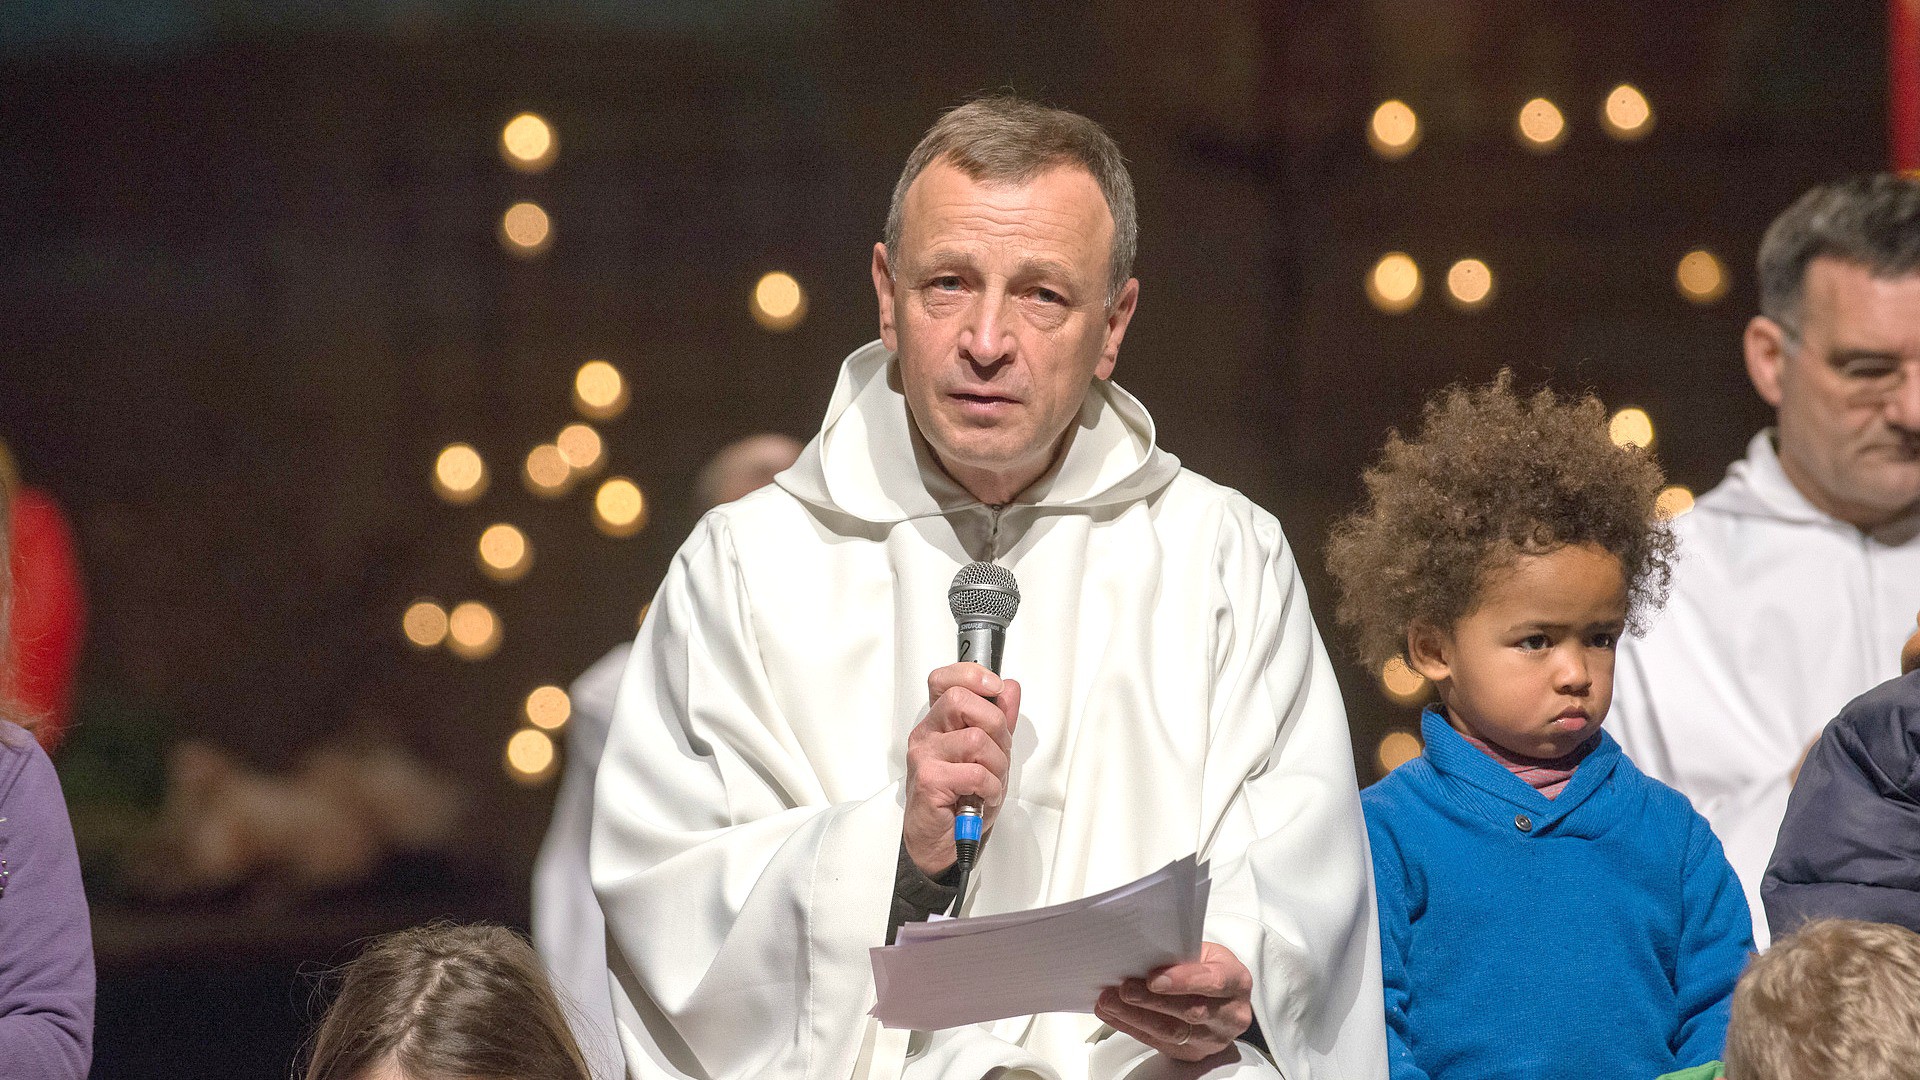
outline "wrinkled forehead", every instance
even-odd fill
[[[975,178],[949,159],[942,158],[929,165],[914,181],[905,196],[901,241],[908,254],[923,254],[928,249],[955,242],[1002,243],[1051,249],[1061,254],[1088,255],[1104,263],[1112,245],[1115,227],[1113,216],[1093,175],[1076,163],[1064,162],[1020,178]]]

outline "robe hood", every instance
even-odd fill
[[[944,473],[910,417],[893,352],[877,340],[854,351],[844,361],[821,430],[806,446],[794,466],[774,478],[779,486],[806,503],[872,523],[889,524],[981,506],[981,502]],[[1154,423],[1142,403],[1110,381],[1095,380],[1072,424],[1066,451],[1048,472],[1018,495],[1011,505],[1068,508],[1086,508],[1139,500],[1167,486],[1181,470],[1177,457],[1157,447]]]
[[[1764,519],[1782,523],[1823,525],[1851,531],[1854,527],[1829,515],[1809,501],[1787,476],[1779,459],[1774,428],[1763,429],[1749,443],[1747,456],[1729,466],[1725,480],[1699,499],[1699,506],[1732,515]],[[1920,512],[1907,514],[1867,532],[1884,544],[1897,545],[1910,541],[1920,529]]]

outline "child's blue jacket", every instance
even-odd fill
[[[1435,709],[1422,714],[1424,753],[1362,793],[1380,912],[1387,1028],[1393,1080],[1493,1080],[1560,1075],[1647,1078],[1716,1059],[1722,1055],[1732,991],[1751,950],[1751,924],[1743,893],[1709,826],[1680,794],[1642,774],[1605,733],[1556,799],[1548,799],[1460,737]]]

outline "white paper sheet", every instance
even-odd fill
[[[1210,880],[1206,865],[1191,854],[1137,880],[1096,896],[1025,912],[907,924],[900,929],[894,945],[870,950],[879,1000],[872,1012],[887,1027],[931,1030],[1042,1012],[1091,1012],[1101,990],[1168,964],[1198,959]]]

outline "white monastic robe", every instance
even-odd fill
[[[567,723],[564,766],[547,832],[535,861],[532,878],[531,926],[533,943],[564,999],[570,1026],[588,1061],[594,1080],[612,1080],[624,1074],[608,988],[604,920],[588,874],[588,847],[595,778],[611,723],[618,686],[632,646],[622,642],[586,670],[567,688],[572,711]]]
[[[1292,1080],[1386,1076],[1376,914],[1344,709],[1287,543],[1274,519],[1240,495],[1186,471],[1155,445],[1152,421],[1137,401],[1108,382],[1093,385],[1058,465],[1006,508],[985,507],[944,476],[910,423],[891,354],[875,342],[848,357],[820,433],[778,484],[708,513],[677,555],[635,643],[597,785],[590,867],[608,924],[615,1010],[631,1076],[845,1080],[862,1060],[874,995],[868,950],[884,941],[901,833],[906,736],[927,710],[927,674],[955,657],[955,629],[944,594],[958,567],[995,559],[1015,573],[1024,597],[1007,639],[1004,670],[1024,687],[1007,799],[975,871],[968,915],[1031,909],[1112,888],[1193,851],[1213,861],[1206,937],[1227,946],[1254,974],[1254,1008],[1282,1072]],[[906,1076],[1059,1078],[1168,1075],[1167,1060],[1086,1015],[1049,1014],[914,1036]],[[1273,1075],[1249,1050],[1232,1075]]]
[[[1641,770],[1685,793],[1718,835],[1747,895],[1756,941],[1763,949],[1769,938],[1759,890],[1786,808],[1792,772],[1825,725],[1850,699],[1899,673],[1898,656],[1920,610],[1920,513],[1869,533],[1827,515],[1808,502],[1783,472],[1769,430],[1752,439],[1747,456],[1675,523],[1681,547],[1670,600],[1642,635],[1621,641],[1609,728]]]

